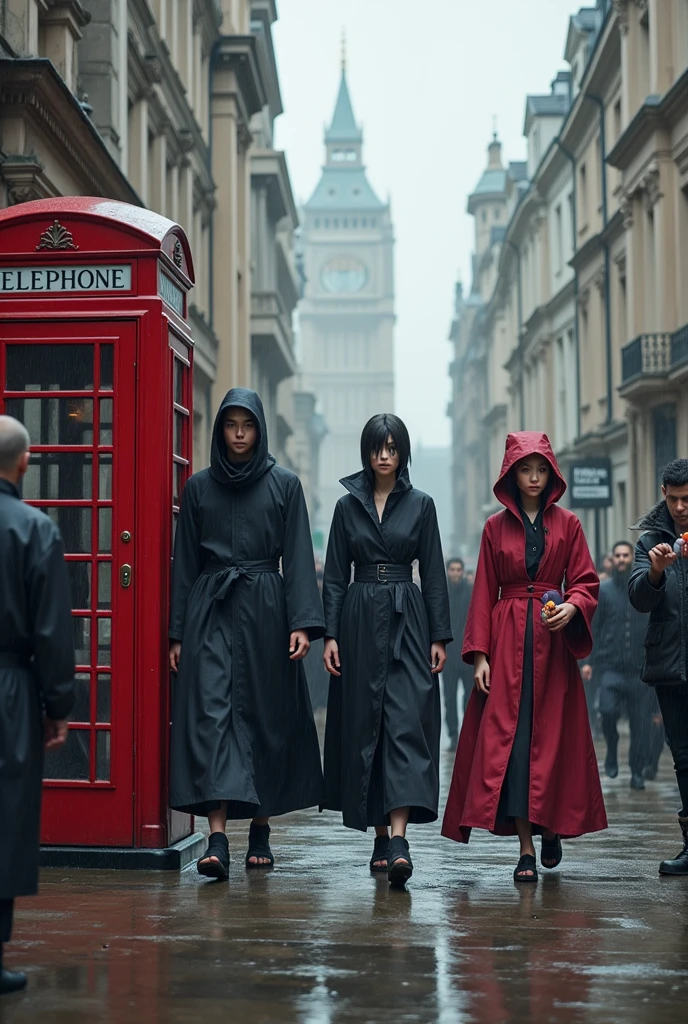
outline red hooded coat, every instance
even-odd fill
[[[442,830],[444,836],[467,844],[472,826],[503,834],[515,834],[515,824],[496,825],[498,805],[518,721],[527,615],[533,605],[533,711],[530,766],[529,821],[568,838],[608,827],[583,687],[577,664],[592,648],[591,622],[597,605],[599,582],[580,523],[573,513],[556,505],[566,488],[546,435],[535,432],[509,434],[501,473],[493,491],[506,510],[491,516],[485,525],[463,644],[463,660],[472,665],[476,652],[488,653],[491,671],[490,696],[472,692],[462,728]],[[529,578],[525,563],[525,529],[507,478],[510,468],[536,453],[549,462],[553,476],[543,517],[545,549],[535,580]],[[579,612],[563,631],[552,634],[540,620],[541,594],[550,589],[560,590]]]

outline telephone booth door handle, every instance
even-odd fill
[[[128,564],[123,564],[120,569],[120,582],[122,587],[126,589],[131,585],[132,579],[132,566]]]

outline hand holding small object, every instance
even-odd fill
[[[676,555],[684,558],[688,557],[688,533],[682,533],[676,540],[673,546],[673,550]]]

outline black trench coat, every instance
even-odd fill
[[[174,681],[170,768],[170,807],[204,816],[227,799],[229,818],[277,815],[318,804],[322,798],[322,776],[319,746],[302,662],[289,661],[289,634],[296,629],[305,629],[312,639],[325,634],[307,512],[300,481],[292,472],[277,466],[268,454],[263,406],[255,392],[236,388],[228,393],[219,411],[214,430],[211,467],[193,475],[185,486],[175,541],[170,637],[182,643],[179,673]],[[221,412],[230,405],[239,405],[252,411],[260,428],[260,441],[252,462],[237,466],[228,463],[222,433]],[[256,571],[255,562],[275,566],[282,558],[282,571]]]
[[[452,640],[446,577],[434,504],[429,496],[413,488],[404,470],[387,502],[381,523],[377,515],[368,474],[364,471],[341,481],[350,493],[337,502],[329,538],[323,589],[327,636],[338,640],[342,678],[330,678],[325,748],[326,808],[342,811],[344,825],[362,830],[389,822],[389,811],[410,805],[410,822],[433,822],[438,816],[439,782],[438,772],[441,721],[439,677],[431,674],[430,643]],[[423,591],[412,582],[389,583],[351,582],[351,565],[389,564],[408,565],[418,559]]]
[[[73,630],[68,579],[59,530],[44,513],[21,502],[17,489],[10,482],[0,479],[0,806],[2,817],[0,848],[0,900],[37,892],[43,759],[43,710],[53,719],[65,719],[74,705],[74,661]]]

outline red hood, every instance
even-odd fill
[[[546,507],[558,501],[566,491],[566,483],[557,464],[549,439],[546,434],[534,431],[524,431],[526,432],[510,433],[507,437],[504,459],[499,477],[493,489],[495,495],[500,502],[516,514],[519,515],[516,499],[507,483],[507,475],[513,466],[523,461],[530,455],[537,454],[546,459],[551,468],[554,479],[547,496]]]

